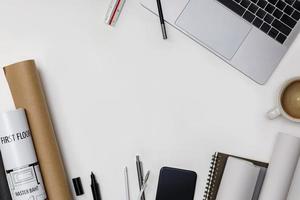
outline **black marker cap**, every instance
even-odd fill
[[[81,178],[79,177],[75,178],[72,179],[72,180],[76,195],[77,196],[83,195],[84,193],[82,185]]]

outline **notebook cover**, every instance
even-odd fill
[[[254,165],[267,168],[268,167],[268,163],[258,161],[241,157],[236,156],[228,154],[217,152],[213,155],[213,157],[211,163],[211,167],[209,173],[208,181],[205,189],[204,200],[214,200],[216,199],[219,188],[228,158],[229,156],[245,160],[253,163]]]

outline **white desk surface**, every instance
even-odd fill
[[[29,0],[25,1],[13,0],[1,0],[0,13],[0,62],[2,66],[25,59],[34,58],[40,70],[57,135],[69,177],[81,176],[86,195],[75,199],[92,200],[90,188],[90,170],[95,172],[100,183],[103,200],[125,200],[123,169],[126,164],[129,168],[130,184],[132,200],[137,198],[138,188],[135,164],[135,155],[140,154],[146,170],[151,170],[150,184],[147,193],[147,199],[151,200],[155,199],[159,171],[162,166],[170,166],[194,170],[199,174],[195,199],[202,199],[211,156],[216,150],[265,161],[269,160],[276,134],[280,131],[300,136],[300,125],[281,118],[270,122],[266,117],[266,112],[275,105],[277,93],[280,86],[286,79],[300,74],[299,56],[300,48],[300,37],[294,44],[266,85],[260,86],[173,28],[167,26],[169,39],[163,42],[158,18],[142,8],[137,0],[128,0],[115,28],[108,27],[103,21],[110,0]],[[1,105],[9,102],[2,100]]]

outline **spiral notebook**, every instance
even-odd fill
[[[235,195],[234,199],[249,199],[253,200],[258,199],[259,194],[263,184],[266,173],[266,170],[268,166],[268,163],[261,162],[240,157],[223,153],[216,152],[212,158],[209,174],[207,181],[206,190],[204,196],[204,200],[220,200],[233,199],[232,195]],[[233,193],[231,188],[238,192]],[[251,197],[248,196],[251,195]]]
[[[298,137],[282,133],[279,133],[277,137],[269,163],[260,162],[231,155],[217,152],[213,156],[206,189],[204,196],[204,200],[284,200],[299,200],[300,192],[300,138]]]

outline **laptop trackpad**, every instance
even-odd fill
[[[214,0],[191,0],[177,20],[176,24],[186,32],[191,35],[196,39],[203,43],[208,47],[212,49],[226,58],[230,60],[238,49],[250,30],[251,30],[251,25],[246,22],[240,17],[235,14]]]

